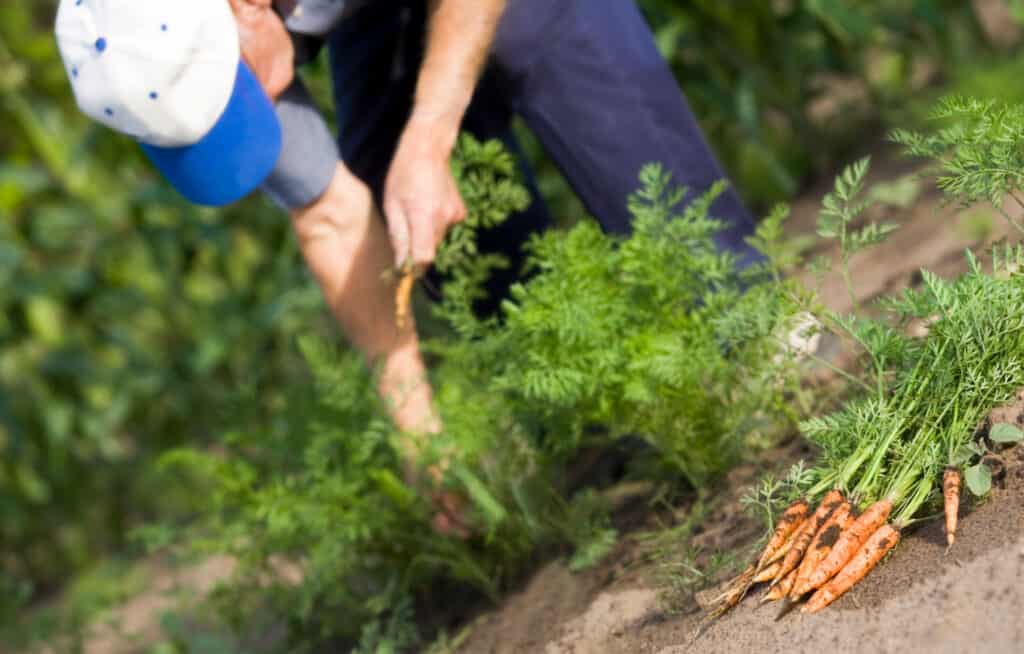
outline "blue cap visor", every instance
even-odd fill
[[[271,100],[246,64],[240,61],[233,93],[220,119],[202,139],[193,145],[169,148],[142,144],[144,151],[173,187],[192,203],[210,206],[223,206],[241,199],[256,189],[274,168],[281,150],[281,129]]]

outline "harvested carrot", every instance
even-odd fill
[[[723,600],[723,606],[719,609],[724,609],[723,613],[737,604],[741,601],[750,585],[750,582],[754,575],[754,568],[748,568],[741,576],[739,580],[727,594]]]
[[[791,590],[797,578],[798,570],[794,568],[791,572],[784,577],[777,583],[772,585],[761,599],[761,604],[771,601],[779,600],[785,598]]]
[[[943,490],[945,517],[945,526],[947,542],[947,551],[954,543],[957,526],[961,483],[961,476],[958,468],[950,467],[945,470],[943,477]]]
[[[782,560],[777,560],[768,565],[753,578],[753,583],[761,583],[773,581],[778,572],[781,568],[782,564]]]
[[[744,585],[752,585],[752,578],[755,573],[755,566],[752,564],[725,585],[723,591],[710,602],[717,603],[725,601],[729,597],[736,592],[736,589]]]
[[[900,531],[891,524],[885,524],[873,533],[853,557],[833,579],[819,589],[802,608],[803,613],[814,613],[823,609],[840,597],[868,574],[900,540]]]
[[[797,579],[789,595],[795,601],[814,588],[810,585],[810,577],[829,553],[843,532],[850,525],[852,506],[845,500],[839,507],[835,509],[819,531],[806,553],[798,569]]]
[[[775,551],[773,557],[767,561],[753,579],[752,583],[761,583],[773,581],[781,567],[783,560],[790,550],[799,535],[802,525],[810,519],[805,517],[794,529],[786,540],[784,544]]]
[[[803,498],[793,503],[785,510],[776,527],[757,564],[758,571],[764,568],[773,560],[777,558],[780,550],[785,544],[791,541],[790,537],[806,519],[810,509],[808,502]]]
[[[800,532],[786,556],[780,569],[772,583],[776,584],[798,566],[812,541],[822,526],[834,510],[838,508],[844,501],[841,491],[834,489],[828,492],[812,516],[804,524],[800,529]]]
[[[410,312],[411,297],[416,277],[412,268],[408,267],[403,273],[396,290],[396,322],[399,329],[404,329]]]
[[[807,583],[809,590],[817,589],[825,584],[849,562],[872,534],[876,532],[887,520],[893,508],[892,502],[886,498],[871,505],[846,529],[842,533],[825,558],[812,573]]]
[[[721,602],[718,607],[708,613],[702,620],[693,637],[695,641],[711,624],[738,604],[745,596],[751,585],[755,570],[755,566],[751,565],[745,570],[731,583],[726,591],[716,599]]]

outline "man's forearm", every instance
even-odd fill
[[[335,176],[325,194],[314,205],[292,211],[292,218],[304,257],[319,283],[327,301],[350,340],[380,372],[380,390],[398,427],[411,433],[431,433],[439,430],[439,421],[432,405],[432,396],[418,348],[418,341],[413,320],[400,328],[395,320],[394,301],[397,280],[381,275],[391,266],[392,254],[384,225],[374,206],[370,191],[340,163]]]
[[[506,5],[506,0],[428,0],[430,12],[425,56],[420,72],[410,126],[413,130],[418,126],[428,127],[440,140],[439,146],[453,148],[460,124],[471,100]]]

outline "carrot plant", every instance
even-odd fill
[[[461,367],[474,366],[482,383],[500,393],[530,421],[545,426],[544,449],[554,454],[569,453],[590,440],[605,441],[629,434],[641,436],[653,446],[665,470],[699,487],[732,464],[783,412],[783,392],[794,379],[786,357],[778,359],[779,338],[795,318],[798,307],[787,291],[792,283],[774,280],[770,265],[740,271],[735,256],[717,250],[712,237],[721,226],[708,211],[721,186],[683,207],[684,189],[673,188],[669,174],[652,165],[641,173],[641,190],[631,198],[634,233],[628,238],[605,235],[592,223],[581,223],[565,233],[550,232],[531,241],[529,279],[513,287],[500,319],[474,320],[467,297],[458,292],[449,292],[441,314],[454,318],[463,334],[475,337],[441,345],[438,351]],[[786,216],[776,212],[762,223],[758,237],[767,244]]]
[[[950,196],[966,206],[987,200],[1018,233],[1024,233],[1024,226],[1018,217],[1024,208],[1024,106],[968,97],[949,97],[940,101],[931,113],[931,119],[940,125],[938,129],[928,133],[896,129],[892,139],[905,146],[909,155],[931,159],[937,170],[937,185]],[[1007,201],[1012,202],[1013,208],[1007,209]]]

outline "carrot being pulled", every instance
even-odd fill
[[[396,290],[396,311],[395,315],[397,325],[400,330],[405,328],[410,311],[411,297],[416,278],[415,274],[411,266],[404,270]]]
[[[945,520],[945,527],[947,543],[947,550],[953,546],[957,529],[961,481],[961,476],[958,468],[950,467],[945,470],[943,477],[943,489]]]
[[[827,555],[813,571],[807,580],[805,592],[819,588],[827,582],[847,564],[864,544],[888,519],[893,507],[891,500],[885,499],[871,505],[843,531]]]
[[[796,582],[788,596],[795,601],[814,588],[810,582],[811,576],[830,553],[833,547],[852,520],[852,507],[849,502],[845,501],[834,510],[822,527],[807,551],[799,567]]]
[[[823,609],[836,600],[867,575],[900,540],[900,531],[891,524],[885,524],[872,534],[854,556],[833,579],[819,589],[801,609],[805,613],[814,613]]]
[[[811,543],[832,512],[845,502],[839,490],[833,489],[827,493],[812,516],[800,527],[800,531],[786,556],[780,569],[777,574],[773,583],[777,584],[787,575],[799,565]]]

